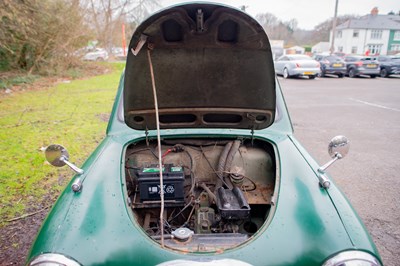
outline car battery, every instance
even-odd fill
[[[184,202],[184,180],[185,178],[183,168],[179,166],[174,166],[171,164],[165,164],[162,169],[163,175],[163,182],[164,200],[172,200],[176,202]],[[159,168],[157,164],[153,166],[143,168],[138,171],[137,176],[140,198],[140,202],[153,201],[159,201],[161,192]]]

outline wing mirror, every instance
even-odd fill
[[[84,174],[84,170],[79,168],[75,165],[73,163],[69,162],[69,154],[67,150],[62,146],[57,144],[53,144],[48,146],[45,150],[45,156],[47,161],[52,165],[57,167],[61,167],[65,165],[67,165],[75,172],[80,175]],[[77,178],[74,182],[71,187],[73,191],[77,192],[81,190],[82,186],[82,182],[80,178]]]
[[[338,135],[340,136],[333,137],[328,146],[328,153],[332,158],[333,159],[328,162],[322,166],[318,168],[318,176],[321,186],[325,188],[329,188],[330,186],[330,182],[326,176],[325,174],[325,170],[338,160],[344,158],[347,154],[349,150],[350,146],[350,143],[348,139],[344,136]]]

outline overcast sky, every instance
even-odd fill
[[[221,3],[235,7],[239,7],[243,5],[247,6],[246,11],[253,16],[260,13],[272,13],[279,19],[283,21],[288,21],[294,18],[298,20],[298,28],[310,30],[320,23],[334,16],[335,0],[218,0],[213,1],[214,2]],[[345,15],[349,14],[360,15],[368,15],[373,7],[378,7],[379,11],[379,14],[386,14],[393,10],[397,14],[400,10],[400,0],[339,0],[338,11],[338,15]],[[164,7],[175,4],[185,2],[193,2],[195,1],[177,0],[162,0],[161,2]]]

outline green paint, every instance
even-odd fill
[[[399,32],[400,32],[400,30],[390,30],[389,40],[388,42],[388,46],[387,48],[388,54],[396,53],[400,52],[399,50],[395,51],[392,51],[391,49],[392,45],[400,45],[400,39],[396,39],[395,41],[395,35],[396,31]]]
[[[157,173],[159,172],[159,168],[144,168],[143,171],[145,173]],[[165,169],[163,166],[162,169],[163,173],[165,170]]]

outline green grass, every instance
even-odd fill
[[[49,203],[49,197],[54,200],[73,175],[71,170],[65,168],[55,168],[46,162],[41,148],[53,143],[61,144],[67,148],[70,154],[70,161],[80,166],[104,136],[107,124],[104,118],[110,113],[124,64],[111,64],[112,71],[108,74],[81,80],[75,80],[67,84],[63,83],[52,87],[39,90],[14,93],[0,98],[0,221],[4,221],[37,209],[45,202]]]
[[[28,84],[33,82],[40,77],[36,75],[20,75],[18,76],[12,77],[5,79],[0,79],[0,89],[5,89],[15,85]]]

